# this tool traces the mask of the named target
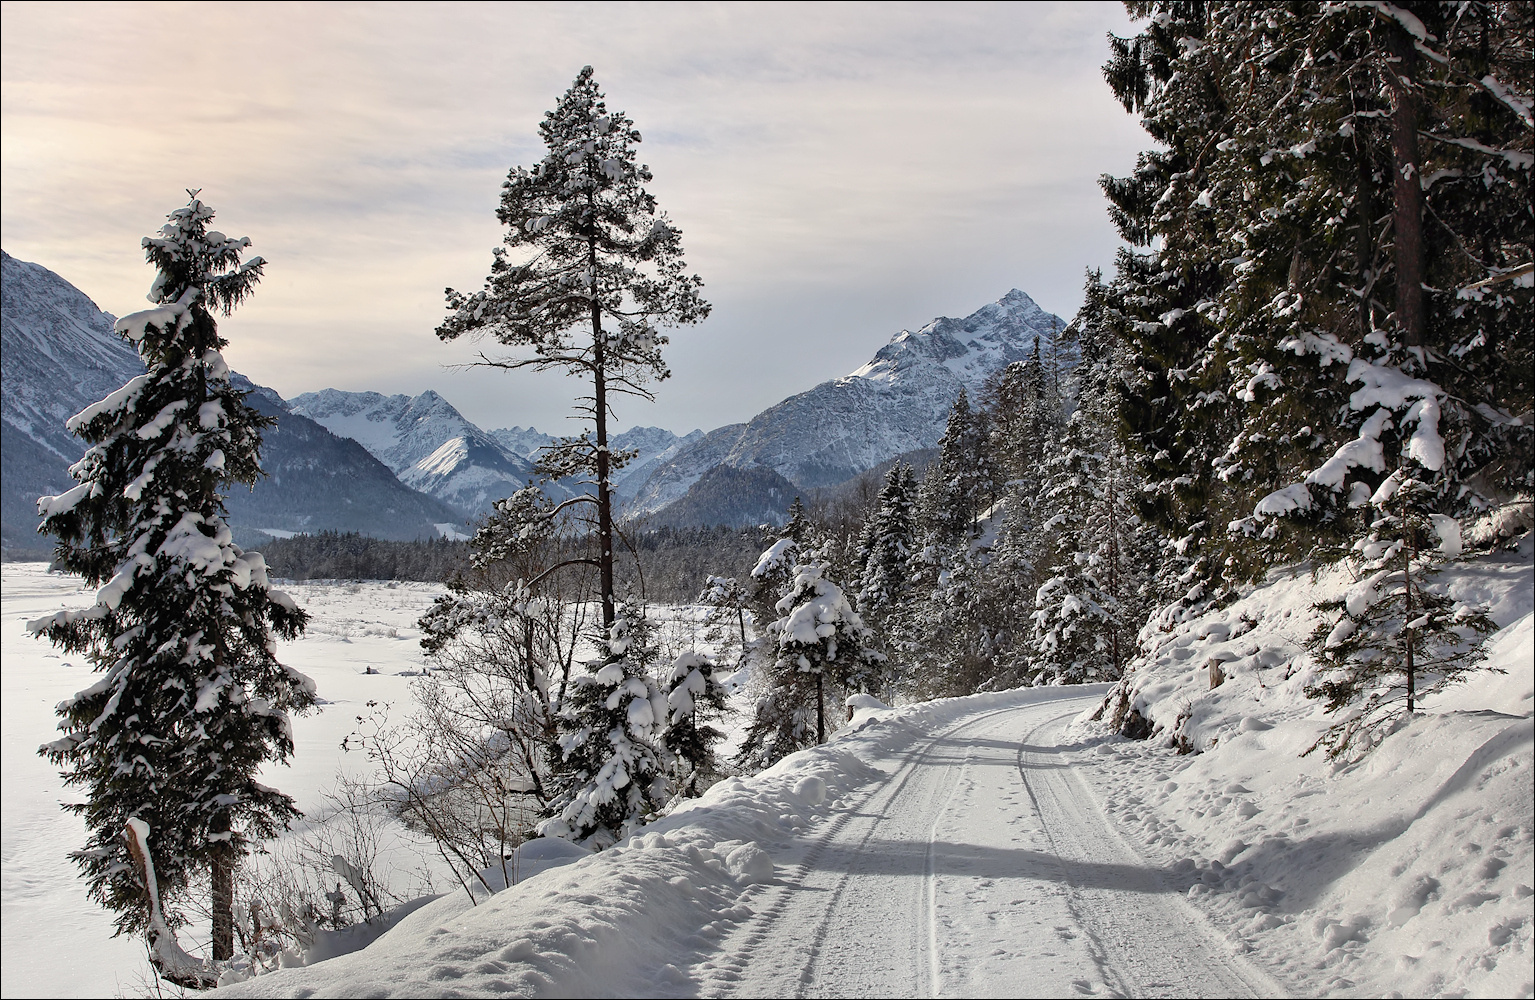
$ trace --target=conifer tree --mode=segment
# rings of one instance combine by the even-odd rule
[[[897,462],[888,472],[872,512],[866,521],[858,558],[860,582],[857,597],[865,616],[888,639],[897,638],[900,611],[905,606],[911,584],[912,562],[917,553],[915,515],[917,486],[915,474],[909,463]]]
[[[547,808],[548,818],[538,826],[539,835],[564,838],[602,848],[618,842],[662,808],[670,797],[668,752],[662,737],[670,712],[667,698],[648,672],[657,655],[643,608],[624,607],[603,638],[600,657],[587,672],[572,677],[558,717],[561,760],[554,766],[560,792]]]
[[[818,533],[806,510],[801,498],[796,496],[788,511],[788,520],[779,537],[792,540],[801,551],[814,547]]]
[[[987,417],[971,408],[966,390],[962,388],[950,410],[944,435],[940,442],[938,460],[929,470],[923,503],[923,515],[930,537],[942,543],[953,544],[969,536],[979,515],[995,496],[996,478],[987,444]]]
[[[252,846],[284,829],[299,814],[291,798],[256,780],[263,764],[286,761],[293,748],[289,717],[315,703],[313,681],[276,661],[275,639],[300,635],[308,618],[284,593],[270,589],[264,559],[233,544],[223,498],[234,484],[253,486],[260,476],[260,431],[273,421],[256,413],[231,384],[214,315],[227,314],[250,294],[264,271],[261,257],[240,261],[250,242],[208,229],[215,214],[192,193],[188,205],[171,213],[158,235],[143,240],[147,260],[157,271],[149,296],[154,308],[118,320],[115,332],[137,348],[147,372],[69,420],[69,429],[91,445],[71,472],[80,485],[39,502],[41,531],[55,535],[57,564],[100,589],[92,608],[61,612],[29,624],[32,631],[90,660],[101,679],[58,707],[62,737],[41,750],[87,798],[66,808],[85,817],[89,845],[73,853],[94,898],[115,913],[118,931],[146,933],[153,959],[170,977],[185,977],[173,937],[176,909],[192,880],[206,873],[212,885],[212,958],[233,957],[233,869]],[[122,834],[130,821],[146,826],[159,896],[170,908],[163,923],[152,920],[152,896]]]
[[[1106,314],[1125,346],[1125,379],[1118,409],[1139,477],[1148,485],[1139,502],[1143,517],[1167,536],[1170,555],[1158,585],[1172,618],[1194,615],[1231,592],[1223,575],[1226,537],[1216,529],[1223,487],[1212,464],[1237,431],[1238,417],[1225,394],[1227,362],[1217,328],[1207,320],[1208,304],[1224,285],[1211,222],[1199,204],[1211,152],[1229,136],[1228,108],[1215,81],[1225,54],[1203,44],[1213,3],[1157,2],[1126,3],[1131,16],[1151,20],[1132,38],[1110,38],[1111,56],[1103,71],[1112,91],[1128,112],[1134,113],[1159,147],[1140,154],[1130,176],[1101,180],[1112,219],[1129,246],[1118,255],[1116,274],[1102,296]]]
[[[1397,470],[1370,498],[1369,507],[1375,515],[1369,536],[1357,545],[1364,576],[1345,598],[1322,602],[1315,606],[1328,617],[1309,638],[1308,647],[1323,668],[1322,680],[1306,688],[1308,696],[1326,699],[1328,711],[1344,716],[1319,741],[1333,757],[1363,752],[1402,715],[1411,715],[1423,698],[1462,678],[1486,656],[1476,639],[1496,631],[1497,626],[1484,611],[1453,600],[1432,586],[1432,579],[1448,559],[1460,554],[1460,528],[1453,518],[1435,513],[1432,487]]]
[[[1035,597],[1036,637],[1033,665],[1037,682],[1072,683],[1117,679],[1131,651],[1132,638],[1138,627],[1136,602],[1125,599],[1135,592],[1133,552],[1127,540],[1138,524],[1118,447],[1094,420],[1092,409],[1083,405],[1070,417],[1050,460],[1039,506],[1048,519],[1040,526],[1049,549],[1042,559],[1040,585]]]
[[[1248,420],[1223,459],[1223,476],[1249,478],[1262,487],[1234,527],[1288,556],[1344,547],[1369,530],[1356,513],[1402,455],[1415,464],[1414,480],[1433,486],[1441,514],[1463,514],[1532,485],[1528,429],[1515,418],[1534,392],[1526,331],[1535,318],[1535,299],[1513,279],[1535,235],[1530,189],[1531,10],[1523,5],[1425,3],[1371,8],[1297,7],[1258,21],[1227,14],[1215,20],[1217,44],[1265,52],[1265,73],[1243,84],[1259,92],[1233,108],[1244,127],[1212,165],[1222,190],[1245,184],[1243,211],[1216,215],[1233,269],[1233,280],[1210,314],[1235,333]]]
[[[775,607],[780,616],[767,627],[776,645],[776,656],[768,667],[768,683],[755,708],[754,717],[738,759],[745,766],[761,769],[797,750],[825,741],[827,688],[869,692],[880,691],[888,684],[887,659],[872,647],[872,634],[848,601],[842,589],[827,576],[828,564],[813,552],[794,565],[792,580]],[[793,544],[786,538],[765,553],[758,566],[781,557]]]
[[[551,477],[585,476],[596,493],[567,502],[594,504],[596,553],[571,561],[598,569],[604,628],[615,623],[612,473],[632,456],[610,449],[608,426],[612,394],[654,398],[648,384],[670,375],[659,351],[667,342],[661,327],[700,323],[710,308],[700,295],[701,279],[686,274],[680,235],[643,186],[653,179],[649,168],[636,160],[641,134],[622,112],[610,112],[588,65],[542,123],[539,130],[548,152],[534,168],[513,167],[503,187],[498,219],[508,230],[483,289],[470,295],[447,289],[447,305],[452,312],[436,332],[445,342],[466,335],[491,337],[502,345],[525,349],[531,356],[481,357],[480,364],[507,369],[558,369],[590,380],[591,395],[581,398],[576,409],[592,430],[557,442],[542,453],[538,468]]]
[[[719,773],[714,747],[724,736],[723,732],[711,724],[727,712],[726,692],[718,680],[715,664],[693,649],[680,654],[670,667],[667,679],[668,717],[662,739],[672,761],[677,795],[692,797],[702,793],[710,779]]]

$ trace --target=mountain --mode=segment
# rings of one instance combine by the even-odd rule
[[[697,429],[682,437],[658,427],[634,427],[611,438],[611,447],[621,450],[632,450],[638,452],[626,465],[611,476],[614,491],[621,502],[626,502],[662,466],[678,455],[681,451],[703,439],[704,431]]]
[[[802,489],[834,486],[902,453],[934,447],[942,437],[949,408],[962,389],[975,397],[990,376],[1010,363],[1027,359],[1037,343],[1046,357],[1068,348],[1056,340],[1065,323],[1042,310],[1026,293],[1016,289],[962,319],[941,317],[914,331],[902,330],[866,364],[843,378],[828,381],[768,408],[745,424],[719,428],[657,466],[637,491],[627,510],[634,515],[657,511],[681,498],[704,473],[719,464],[741,469],[768,467]]]
[[[713,527],[719,525],[746,527],[763,524],[781,525],[787,521],[786,512],[797,493],[795,485],[771,469],[763,467],[741,469],[726,465],[718,465],[702,474],[682,497],[644,520],[645,528],[674,527]]]
[[[554,440],[553,436],[539,431],[531,426],[526,428],[515,426],[510,428],[491,429],[488,433],[506,449],[531,461],[535,458],[540,449],[550,444]]]
[[[731,448],[737,443],[747,424],[731,424],[708,432],[664,461],[656,463],[625,508],[626,515],[643,515],[656,512],[680,498],[709,470],[725,464]]]
[[[92,300],[54,272],[0,252],[0,424],[0,536],[7,551],[48,551],[48,541],[35,534],[37,497],[61,493],[75,484],[66,471],[83,453],[84,445],[64,429],[65,419],[108,394],[143,371],[137,353],[111,332],[115,318],[101,311]]]
[[[611,476],[614,492],[622,500],[628,500],[661,464],[671,459],[682,449],[702,439],[705,434],[699,429],[682,436],[658,427],[642,426],[616,434],[610,439],[610,447],[616,450],[632,450],[639,452],[630,462]],[[553,442],[554,438],[533,428],[516,427],[492,429],[488,434],[505,448],[530,460],[534,460],[539,450]]]
[[[64,430],[64,420],[144,371],[136,353],[113,333],[114,318],[101,310],[83,293],[51,270],[1,254],[0,334],[4,365],[0,367],[0,448],[4,468],[0,496],[4,547],[8,554],[47,554],[49,541],[35,534],[37,496],[61,493],[75,483],[66,470],[84,452],[84,444]],[[463,520],[455,510],[402,484],[392,473],[356,443],[336,436],[307,418],[290,412],[277,393],[237,377],[237,383],[252,391],[249,401],[258,411],[277,417],[278,424],[263,433],[262,465],[268,474],[251,492],[239,488],[227,499],[231,525],[244,543],[259,543],[261,536],[330,529],[362,531],[379,537],[408,539],[433,535]]]
[[[447,400],[430,390],[415,396],[343,391],[330,388],[293,397],[288,403],[293,412],[309,417],[337,434],[357,441],[408,485],[455,507],[466,519],[486,514],[493,502],[522,488],[536,477],[531,459],[507,446],[462,416]]]

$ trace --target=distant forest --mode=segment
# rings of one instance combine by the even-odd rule
[[[469,543],[442,539],[407,541],[382,540],[357,533],[326,531],[270,541],[259,547],[273,576],[294,580],[336,579],[447,582],[469,570]],[[643,594],[650,602],[687,603],[697,599],[709,574],[747,575],[762,547],[763,534],[759,528],[660,528],[624,533],[616,573],[619,594]],[[638,568],[633,554],[638,553],[640,561]]]

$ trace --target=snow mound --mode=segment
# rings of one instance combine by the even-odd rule
[[[1353,582],[1341,569],[1277,574],[1230,606],[1156,637],[1133,675],[1075,724],[1086,740],[1099,733],[1088,778],[1124,834],[1179,879],[1190,901],[1265,965],[1301,992],[1389,995],[1530,996],[1535,988],[1530,962],[1535,951],[1535,805],[1535,618],[1531,612],[1535,575],[1529,538],[1517,550],[1449,567],[1438,581],[1453,598],[1485,605],[1503,628],[1488,640],[1486,668],[1430,699],[1357,763],[1306,752],[1334,720],[1302,692],[1314,672],[1301,644],[1318,622],[1310,604],[1343,593]],[[1153,738],[1139,741],[1103,734],[1116,708],[1140,714]]]

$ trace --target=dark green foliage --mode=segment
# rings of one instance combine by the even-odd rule
[[[274,576],[295,580],[379,580],[445,582],[466,567],[469,555],[467,542],[444,539],[393,542],[356,533],[324,531],[313,535],[303,534],[266,543],[263,547],[269,569]]]
[[[32,629],[68,651],[84,654],[102,675],[95,684],[59,705],[63,737],[42,749],[88,801],[65,807],[85,816],[89,846],[74,853],[96,899],[115,913],[119,931],[150,931],[147,899],[121,834],[130,817],[147,822],[162,897],[172,908],[199,872],[215,871],[215,959],[219,940],[218,872],[299,815],[291,798],[255,780],[260,768],[293,752],[289,716],[315,703],[312,681],[276,661],[274,638],[295,638],[308,618],[287,596],[269,589],[264,559],[235,545],[225,522],[224,496],[233,484],[251,485],[259,478],[260,430],[271,422],[255,413],[230,382],[213,313],[227,312],[247,296],[261,275],[263,260],[239,261],[248,242],[208,230],[213,212],[194,197],[157,236],[145,239],[146,256],[158,271],[150,296],[156,308],[120,320],[116,330],[138,348],[147,372],[72,420],[70,428],[92,446],[71,472],[81,484],[62,496],[41,499],[42,529],[57,538],[56,564],[100,589],[95,606],[34,621]]]
[[[861,609],[877,632],[885,637],[887,646],[894,648],[900,641],[899,612],[906,603],[912,582],[912,565],[917,553],[917,530],[916,519],[917,479],[911,466],[899,463],[891,468],[861,535],[855,562],[859,564],[857,600]]]

